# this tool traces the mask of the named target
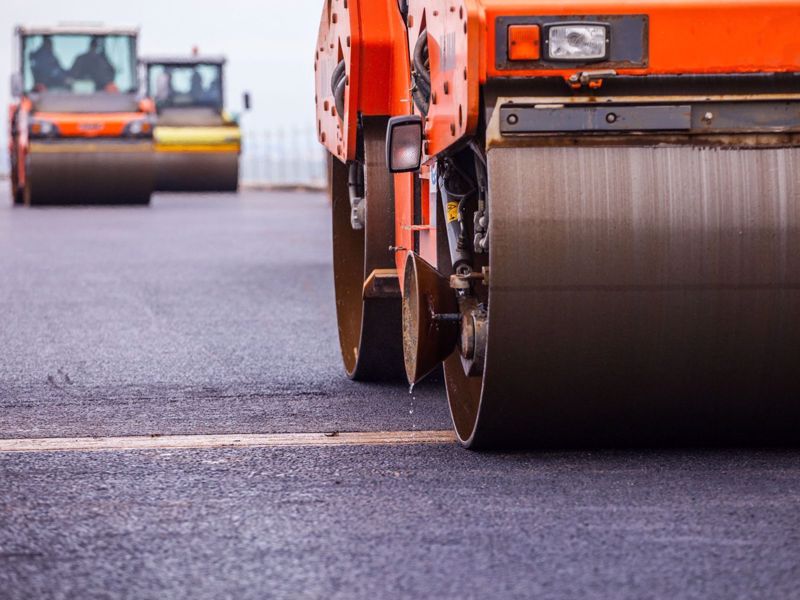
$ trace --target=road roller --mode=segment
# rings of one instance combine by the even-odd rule
[[[12,195],[16,204],[148,204],[153,190],[155,176],[152,145],[154,110],[151,102],[139,98],[136,57],[138,29],[92,26],[20,27],[15,28],[14,59],[11,80],[12,104],[9,111],[10,151]]]
[[[629,2],[522,0],[326,0],[315,55],[318,139],[329,151],[335,286],[342,357],[352,379],[392,379],[400,370],[412,385],[443,365],[446,393],[458,441],[472,449],[758,445],[796,445],[800,437],[800,35],[800,2],[783,0],[646,0]]]
[[[225,57],[201,56],[195,51],[191,56],[169,56],[145,58],[141,62],[147,89],[147,96],[154,100],[158,116],[155,132],[156,188],[165,191],[237,191],[239,178],[239,158],[241,151],[241,134],[238,121],[225,111],[223,93]],[[249,109],[250,95],[244,94],[244,109]]]

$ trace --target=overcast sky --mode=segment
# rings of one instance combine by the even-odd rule
[[[254,109],[246,118],[245,127],[267,129],[283,127],[314,127],[313,57],[323,0],[226,0],[212,2],[208,0],[141,0],[134,2],[99,0],[0,0],[0,47],[7,50],[0,55],[0,98],[4,107],[8,105],[13,29],[16,24],[45,25],[80,21],[101,22],[108,25],[137,26],[141,27],[140,54],[189,53],[196,44],[202,53],[226,55],[229,59],[226,90],[228,109],[239,111],[242,91],[248,90],[252,93]],[[5,154],[6,126],[3,122],[1,137]]]

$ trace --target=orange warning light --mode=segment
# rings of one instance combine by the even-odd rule
[[[508,58],[512,61],[525,61],[538,60],[540,57],[540,29],[539,25],[510,25],[508,28]]]

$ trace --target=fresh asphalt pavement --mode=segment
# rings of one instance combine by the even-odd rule
[[[651,598],[800,598],[800,452],[785,450],[614,451],[478,454],[448,444],[0,454],[0,599],[33,598]],[[0,196],[0,439],[195,434],[438,430],[450,427],[443,391],[436,380],[417,387],[352,383],[341,374],[333,309],[327,205],[321,194],[246,192],[236,196],[158,195],[150,208],[15,209]]]

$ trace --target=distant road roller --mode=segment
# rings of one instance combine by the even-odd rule
[[[348,375],[356,379],[391,378],[400,368],[414,384],[442,363],[450,409],[459,441],[469,448],[746,444],[796,444],[800,438],[800,37],[800,2],[780,0],[669,0],[566,2],[507,0],[329,0],[324,7],[315,58],[318,134],[330,154],[335,282],[342,355]]]
[[[14,62],[11,81],[13,102],[9,111],[11,182],[15,204],[39,204],[148,203],[154,186],[154,169],[152,157],[153,109],[151,102],[138,99],[137,64],[137,30],[96,26],[60,26],[56,27],[17,27],[15,31]]]
[[[241,151],[241,134],[238,122],[224,111],[224,73],[226,61],[224,57],[200,56],[195,54],[187,57],[155,57],[143,59],[142,63],[148,96],[154,99],[159,119],[155,131],[156,149],[157,189],[165,191],[237,191],[239,179],[239,159]],[[249,94],[244,95],[245,110],[249,108]]]

